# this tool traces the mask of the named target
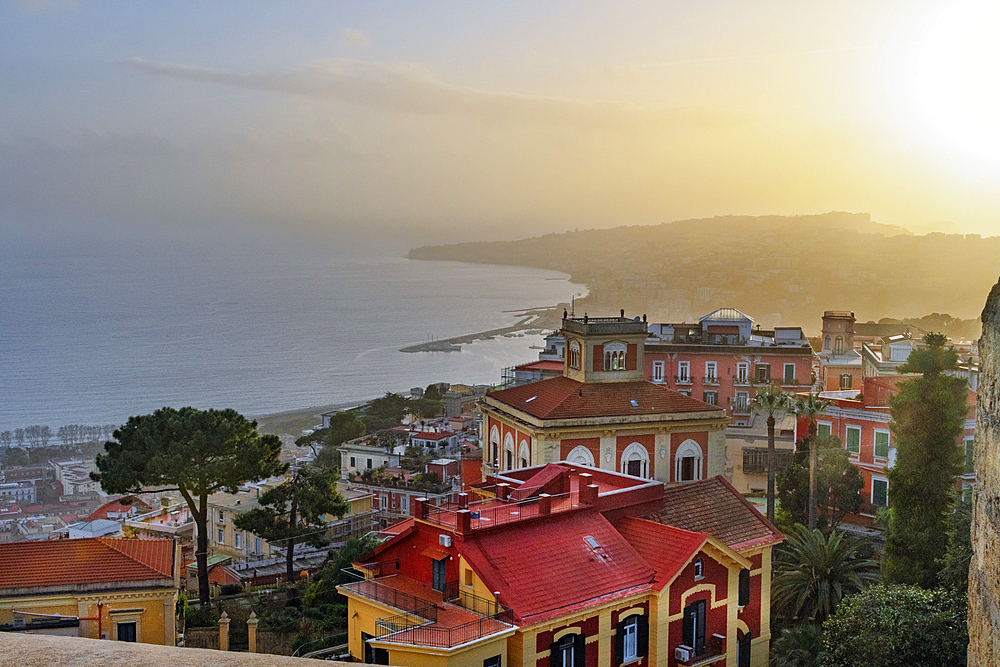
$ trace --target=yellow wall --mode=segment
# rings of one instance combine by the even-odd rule
[[[177,595],[176,590],[152,590],[146,591],[76,594],[60,594],[0,599],[0,624],[12,623],[14,616],[12,610],[46,614],[57,614],[74,617],[96,619],[100,610],[101,622],[80,620],[79,636],[98,640],[103,633],[108,639],[116,639],[116,622],[137,622],[138,642],[173,646],[175,642],[175,621],[174,612]],[[103,603],[103,608],[99,608],[99,603]]]

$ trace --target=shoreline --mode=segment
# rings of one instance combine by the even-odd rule
[[[461,345],[470,344],[479,340],[490,340],[496,337],[528,330],[544,330],[554,328],[553,320],[559,315],[559,309],[566,304],[558,304],[554,307],[511,310],[502,312],[512,313],[521,318],[516,324],[475,333],[410,345],[399,350],[404,353],[431,352],[454,352],[461,351]]]

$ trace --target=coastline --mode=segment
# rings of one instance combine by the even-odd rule
[[[398,351],[405,353],[444,351],[449,352],[461,350],[461,345],[472,343],[478,340],[489,340],[493,338],[523,331],[552,329],[558,327],[559,311],[566,304],[560,304],[550,308],[537,308],[502,312],[513,313],[522,319],[512,325],[455,337],[416,344],[402,348]]]

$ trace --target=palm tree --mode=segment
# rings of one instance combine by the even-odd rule
[[[816,417],[827,409],[828,402],[822,399],[816,394],[810,393],[807,398],[800,397],[795,400],[794,409],[798,414],[807,417],[809,421],[807,440],[809,444],[809,489],[808,528],[811,530],[816,528],[818,523],[817,510],[817,492],[816,475],[818,459],[817,426]]]
[[[858,553],[864,542],[846,536],[845,532],[832,532],[828,537],[818,530],[811,530],[797,524],[786,542],[778,547],[776,568],[771,588],[772,609],[784,614],[786,621],[810,622],[819,623],[831,615],[843,598],[858,592],[879,581],[879,563]]]
[[[756,392],[753,401],[753,405],[757,410],[768,414],[767,424],[768,430],[767,483],[767,506],[766,510],[768,522],[774,523],[775,518],[775,422],[774,411],[785,409],[789,406],[789,395],[783,392],[776,386],[771,384]]]

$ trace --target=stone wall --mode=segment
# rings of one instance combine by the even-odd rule
[[[1000,527],[1000,282],[991,291],[982,315],[983,331],[980,343],[981,372],[979,383],[975,444],[975,460],[977,483],[973,493],[972,550],[969,578],[969,602],[968,625],[970,641],[967,664],[971,667],[993,667],[1000,664]]]

